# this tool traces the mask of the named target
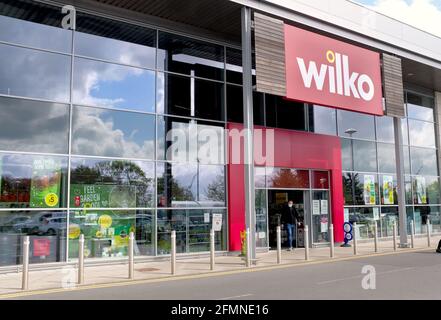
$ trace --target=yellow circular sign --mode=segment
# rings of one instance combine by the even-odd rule
[[[80,236],[81,232],[80,226],[77,224],[70,224],[69,227],[69,239],[76,239]]]
[[[326,57],[329,63],[334,63],[335,61],[335,55],[333,51],[329,50],[328,50],[326,54]]]
[[[50,207],[54,207],[58,204],[59,200],[57,194],[53,193],[50,193],[45,196],[45,201],[46,205]]]
[[[109,228],[112,224],[112,217],[108,215],[101,215],[98,220],[98,224],[103,228]]]

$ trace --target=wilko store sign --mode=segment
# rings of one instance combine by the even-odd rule
[[[285,24],[286,91],[286,97],[289,99],[364,113],[379,115],[383,115],[380,58],[379,53],[374,52]]]

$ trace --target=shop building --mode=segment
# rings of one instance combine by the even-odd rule
[[[343,241],[343,222],[357,222],[361,239],[373,238],[373,224],[377,222],[379,237],[391,237],[394,222],[399,223],[403,246],[412,220],[417,234],[425,233],[430,219],[433,234],[441,232],[440,212],[439,119],[441,104],[441,39],[347,1],[321,1],[187,0],[115,1],[105,0],[57,1],[0,0],[0,270],[20,264],[23,236],[30,235],[30,263],[63,263],[77,259],[79,234],[85,234],[86,261],[115,261],[127,255],[128,233],[135,232],[135,255],[148,259],[170,254],[170,231],[176,230],[179,255],[205,254],[209,249],[209,234],[215,220],[222,226],[216,233],[216,249],[219,253],[240,252],[243,231],[252,225],[253,251],[272,249],[282,206],[292,198],[309,229],[312,246],[328,245],[330,223],[334,225],[336,242]],[[250,164],[232,161],[232,131],[249,126],[263,131],[262,145],[271,137],[273,149],[272,161]],[[169,134],[173,129],[182,134],[188,151],[183,158],[170,150],[174,140]],[[246,154],[253,151],[254,143],[242,143]]]

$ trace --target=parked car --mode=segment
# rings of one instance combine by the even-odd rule
[[[13,231],[19,233],[23,233],[33,235],[39,234],[40,230],[39,229],[44,223],[46,219],[54,217],[64,217],[66,216],[62,213],[54,211],[46,211],[44,212],[33,213],[30,218],[22,222],[13,225]]]
[[[43,223],[43,224],[39,226],[39,230],[38,232],[39,234],[50,235],[50,236],[58,234],[62,234],[67,228],[67,222],[66,217],[52,217],[50,218],[46,218]]]
[[[24,222],[30,219],[30,217],[26,215],[22,215],[16,216],[18,215],[13,215],[13,216],[7,219],[3,222],[0,225],[0,231],[3,232],[13,231],[14,224],[15,225]]]

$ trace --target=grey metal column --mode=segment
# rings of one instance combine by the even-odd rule
[[[409,247],[408,240],[407,225],[407,221],[405,192],[404,171],[404,161],[403,142],[401,124],[401,119],[398,117],[394,117],[395,150],[396,163],[397,171],[397,196],[399,212],[399,220],[400,242],[399,247],[404,248]]]
[[[241,15],[242,53],[243,77],[243,98],[244,120],[244,128],[245,132],[244,139],[245,185],[245,208],[246,226],[250,231],[250,242],[247,248],[251,261],[255,261],[256,255],[255,227],[256,229],[255,209],[254,169],[253,144],[253,100],[252,77],[252,38],[251,9],[247,7],[242,7]]]

